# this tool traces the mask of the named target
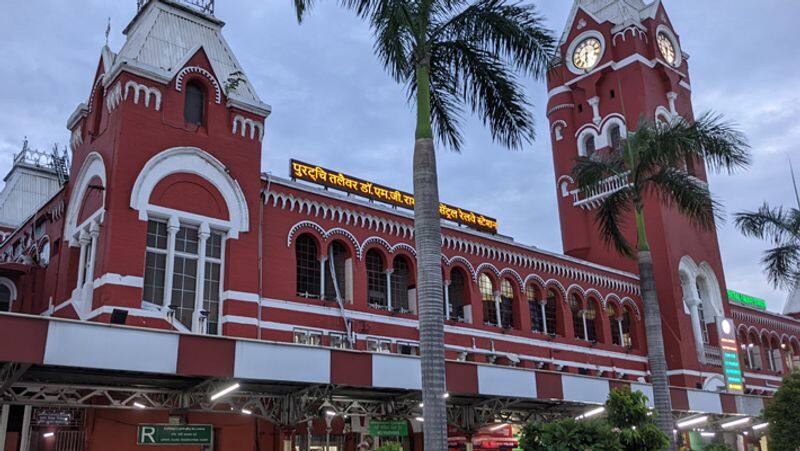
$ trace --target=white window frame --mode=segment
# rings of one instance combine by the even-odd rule
[[[388,339],[383,339],[375,337],[367,337],[366,341],[367,343],[367,351],[371,352],[384,353],[391,353],[391,349],[392,341]]]
[[[167,222],[167,241],[163,305],[156,304],[142,300],[143,309],[158,310],[164,312],[177,329],[187,329],[183,324],[176,320],[170,307],[172,303],[172,289],[175,257],[180,257],[197,259],[195,300],[190,331],[201,334],[208,334],[207,321],[201,313],[204,309],[205,291],[205,265],[207,261],[220,264],[219,297],[217,330],[215,335],[222,335],[222,316],[224,299],[222,294],[224,290],[225,258],[226,241],[229,237],[229,229],[225,221],[216,220],[183,212],[170,212],[173,214],[164,214],[158,211],[149,212],[147,221]],[[197,228],[198,232],[198,251],[196,255],[176,251],[175,246],[176,235],[182,226]],[[207,243],[213,232],[221,235],[221,253],[220,258],[206,257]],[[146,247],[145,252],[154,252],[163,254],[164,250],[155,248]]]
[[[313,346],[322,346],[322,340],[323,332],[319,330],[308,329],[300,328],[293,328],[293,343],[298,344]],[[299,337],[300,341],[297,341]]]

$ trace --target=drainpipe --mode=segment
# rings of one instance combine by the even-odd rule
[[[261,173],[267,180],[267,185],[266,189],[261,191],[259,210],[258,243],[258,270],[259,274],[258,281],[258,312],[257,316],[258,320],[258,328],[257,337],[260,341],[262,338],[262,313],[263,285],[263,237],[264,215],[264,206],[267,201],[269,191],[271,184],[270,172]]]

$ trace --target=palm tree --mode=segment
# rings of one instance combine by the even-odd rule
[[[800,200],[798,200],[798,208],[785,209],[781,207],[772,208],[766,202],[755,212],[741,212],[735,215],[735,224],[744,235],[758,238],[769,242],[773,247],[765,251],[762,260],[769,280],[775,287],[786,287],[795,289],[800,278]]]
[[[374,35],[374,52],[394,80],[407,86],[409,101],[415,101],[417,116],[413,162],[415,236],[418,264],[418,284],[424,427],[425,450],[443,450],[447,448],[443,316],[443,289],[441,267],[441,236],[438,187],[434,138],[456,151],[462,146],[461,119],[467,110],[477,115],[489,129],[494,140],[509,148],[518,149],[534,140],[534,122],[517,76],[526,74],[540,79],[545,73],[554,48],[554,41],[533,5],[524,5],[500,0],[338,0],[342,7],[351,10],[368,23]],[[298,21],[302,19],[315,0],[294,0]]]
[[[596,221],[603,239],[620,253],[637,260],[641,293],[644,307],[649,369],[651,373],[658,427],[670,438],[670,449],[674,449],[672,414],[668,383],[660,310],[656,292],[652,258],[646,232],[645,200],[653,200],[674,208],[702,230],[713,230],[715,221],[719,216],[719,205],[711,196],[706,183],[685,170],[694,162],[702,159],[711,170],[731,170],[749,165],[749,147],[743,135],[718,116],[707,114],[693,123],[679,119],[667,124],[652,122],[642,119],[635,131],[631,131],[617,149],[598,153],[589,157],[579,157],[573,170],[578,186],[583,190],[602,190],[602,182],[612,177],[627,178],[628,184],[605,197],[597,212]],[[636,239],[635,246],[628,241],[624,223],[632,213],[635,219]]]

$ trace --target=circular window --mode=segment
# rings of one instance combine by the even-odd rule
[[[668,64],[672,66],[677,66],[679,62],[675,44],[670,36],[665,33],[666,32],[660,31],[657,36],[657,42],[659,50],[661,55]]]
[[[572,61],[574,66],[579,69],[586,71],[590,70],[596,66],[600,59],[602,52],[602,43],[596,38],[590,37],[578,43],[572,55]]]

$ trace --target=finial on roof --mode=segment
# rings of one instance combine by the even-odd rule
[[[109,36],[111,32],[111,18],[110,16],[108,17],[107,26],[105,32],[105,46],[108,46],[109,40]]]

